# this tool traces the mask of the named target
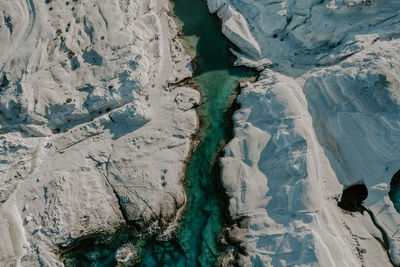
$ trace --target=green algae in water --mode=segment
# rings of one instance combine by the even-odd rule
[[[144,240],[139,238],[134,227],[127,225],[117,230],[117,231],[114,235],[96,234],[90,235],[75,241],[66,248],[61,248],[61,252],[65,257],[64,263],[66,267],[73,266],[94,266],[98,267],[113,266],[117,265],[115,254],[120,247],[127,244],[137,247],[143,246]],[[136,263],[142,256],[142,251],[138,250],[137,253],[138,253]]]
[[[202,126],[195,138],[201,142],[191,157],[188,165],[184,184],[188,198],[187,208],[178,231],[170,240],[164,242],[158,241],[154,238],[148,239],[141,252],[143,256],[140,266],[211,266],[216,262],[217,258],[225,253],[228,248],[219,242],[223,228],[228,222],[225,216],[226,200],[218,185],[217,161],[218,155],[226,142],[231,138],[232,124],[231,119],[233,112],[232,105],[238,91],[238,79],[254,77],[254,72],[246,68],[238,67],[233,67],[234,58],[229,51],[232,46],[221,33],[220,24],[217,18],[209,13],[205,2],[201,0],[175,0],[174,13],[182,23],[182,28],[187,47],[195,54],[199,67],[193,79],[200,89],[204,103],[196,109],[202,120]],[[113,258],[118,247],[132,241],[136,237],[130,229],[118,233],[111,243],[99,243],[87,246],[77,246],[74,251],[67,253],[68,260],[76,263],[72,266],[115,266],[116,262]]]

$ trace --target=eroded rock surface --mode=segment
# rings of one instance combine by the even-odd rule
[[[233,51],[238,57],[237,63],[255,67],[261,71],[259,79],[255,84],[246,83],[238,100],[242,108],[234,115],[235,137],[227,147],[222,161],[222,181],[229,198],[229,213],[236,223],[227,233],[231,241],[240,244],[242,249],[237,258],[240,265],[267,266],[391,266],[388,253],[393,263],[400,264],[400,243],[399,228],[400,218],[388,196],[391,178],[400,166],[400,151],[396,148],[400,142],[399,130],[400,124],[399,57],[400,3],[396,1],[363,1],[357,0],[298,1],[208,0],[209,9],[222,19],[224,32],[242,51]],[[367,213],[347,213],[337,206],[344,188],[361,183],[367,186],[368,196],[363,203],[375,220]],[[379,229],[388,237],[389,253],[383,250],[381,244],[385,239]]]
[[[168,85],[191,75],[190,59],[177,39],[177,27],[168,15],[168,1],[71,1],[18,0],[0,2],[0,68],[0,237],[0,266],[62,266],[62,260],[57,255],[57,247],[66,245],[76,238],[95,233],[111,233],[128,220],[142,230],[151,227],[158,233],[172,227],[185,203],[185,195],[181,184],[185,162],[191,150],[191,137],[198,127],[198,119],[192,107],[199,101],[199,93],[190,88],[176,88]]]

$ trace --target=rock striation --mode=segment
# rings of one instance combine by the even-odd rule
[[[95,233],[112,233],[122,224],[131,223],[141,230],[150,228],[157,233],[169,231],[184,206],[186,197],[181,183],[186,161],[191,151],[191,138],[198,127],[198,118],[193,108],[199,101],[199,93],[189,88],[175,88],[174,83],[191,76],[191,60],[177,38],[178,31],[174,22],[167,14],[169,9],[168,2],[151,0],[139,1],[84,1],[18,0],[0,2],[0,69],[0,235],[2,239],[0,246],[0,266],[63,266],[56,247],[69,245],[75,239]]]
[[[241,107],[234,115],[234,138],[226,147],[224,156],[221,160],[222,174],[221,182],[229,198],[229,214],[235,223],[228,231],[227,239],[241,246],[237,258],[240,266],[387,266],[400,264],[400,217],[388,196],[392,176],[400,169],[400,153],[397,147],[400,143],[400,93],[399,88],[400,54],[400,3],[394,0],[378,1],[353,0],[299,1],[208,0],[209,9],[221,18],[224,33],[241,51],[233,51],[238,57],[236,63],[256,68],[261,72],[257,82],[242,84],[242,92],[238,99]],[[348,212],[337,206],[345,189],[358,184],[364,184],[368,192],[362,205],[368,212]]]

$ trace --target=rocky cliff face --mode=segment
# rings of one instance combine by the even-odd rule
[[[172,226],[185,202],[185,194],[180,184],[186,160],[191,150],[191,138],[198,126],[197,117],[192,107],[199,99],[199,93],[189,88],[176,88],[168,85],[191,75],[190,60],[177,39],[177,29],[171,18],[167,16],[168,1],[83,1],[20,0],[0,2],[0,70],[0,222],[0,266],[60,266],[63,262],[57,255],[57,246],[66,245],[77,238],[94,233],[110,233],[127,221],[142,229],[151,228],[159,233]]]
[[[400,168],[400,152],[396,149],[400,141],[398,133],[400,125],[399,56],[400,3],[396,1],[358,1],[354,0],[304,1],[272,1],[232,0],[220,1],[208,0],[209,8],[222,19],[224,32],[242,51],[233,51],[238,57],[237,63],[255,67],[261,71],[259,79],[255,84],[244,84],[239,101],[241,107],[234,117],[235,137],[227,147],[222,161],[222,182],[230,199],[229,213],[236,223],[227,234],[231,240],[241,244],[242,249],[238,256],[241,265],[267,266],[301,265],[306,266],[386,266],[391,264],[388,255],[395,264],[400,264],[400,243],[399,228],[400,218],[388,196],[391,178]],[[343,189],[355,184],[365,184],[369,194],[362,205],[370,212],[347,212],[338,207]],[[388,243],[389,253],[382,249],[381,243]]]

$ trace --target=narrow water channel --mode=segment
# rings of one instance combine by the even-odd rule
[[[232,105],[238,91],[238,79],[254,77],[254,72],[248,69],[239,67],[233,67],[234,58],[229,51],[231,45],[221,33],[221,25],[217,18],[209,13],[206,4],[203,0],[174,0],[174,14],[181,23],[186,45],[196,57],[198,68],[193,79],[201,92],[204,103],[198,107],[197,111],[201,118],[202,125],[195,139],[201,142],[189,161],[184,184],[188,199],[187,208],[178,231],[169,241],[160,242],[153,238],[145,241],[143,248],[140,266],[212,266],[220,255],[226,252],[226,248],[219,242],[222,229],[228,223],[225,215],[226,201],[218,185],[217,157],[224,145],[231,137],[232,126],[231,119],[233,112]],[[129,232],[129,226],[116,234],[108,245],[102,246],[97,245],[96,254],[93,261],[87,256],[94,253],[92,249],[85,249],[80,245],[81,251],[73,253],[73,262],[85,261],[84,266],[115,266],[114,254],[117,248],[127,242],[132,241]]]
[[[233,111],[231,107],[238,91],[238,79],[254,76],[253,72],[245,68],[233,67],[234,58],[229,51],[230,45],[221,32],[221,25],[217,18],[209,13],[205,2],[201,0],[175,0],[174,14],[183,25],[183,32],[185,41],[189,49],[195,54],[199,68],[195,74],[194,80],[201,91],[205,103],[196,109],[202,120],[203,124],[195,139],[200,141],[200,145],[190,159],[185,178],[185,187],[189,201],[180,230],[175,239],[164,243],[152,241],[147,244],[142,266],[211,266],[226,249],[219,242],[222,227],[226,224],[225,212],[226,204],[223,194],[218,187],[218,177],[216,161],[219,153],[225,143],[231,136],[232,127],[231,118]]]

